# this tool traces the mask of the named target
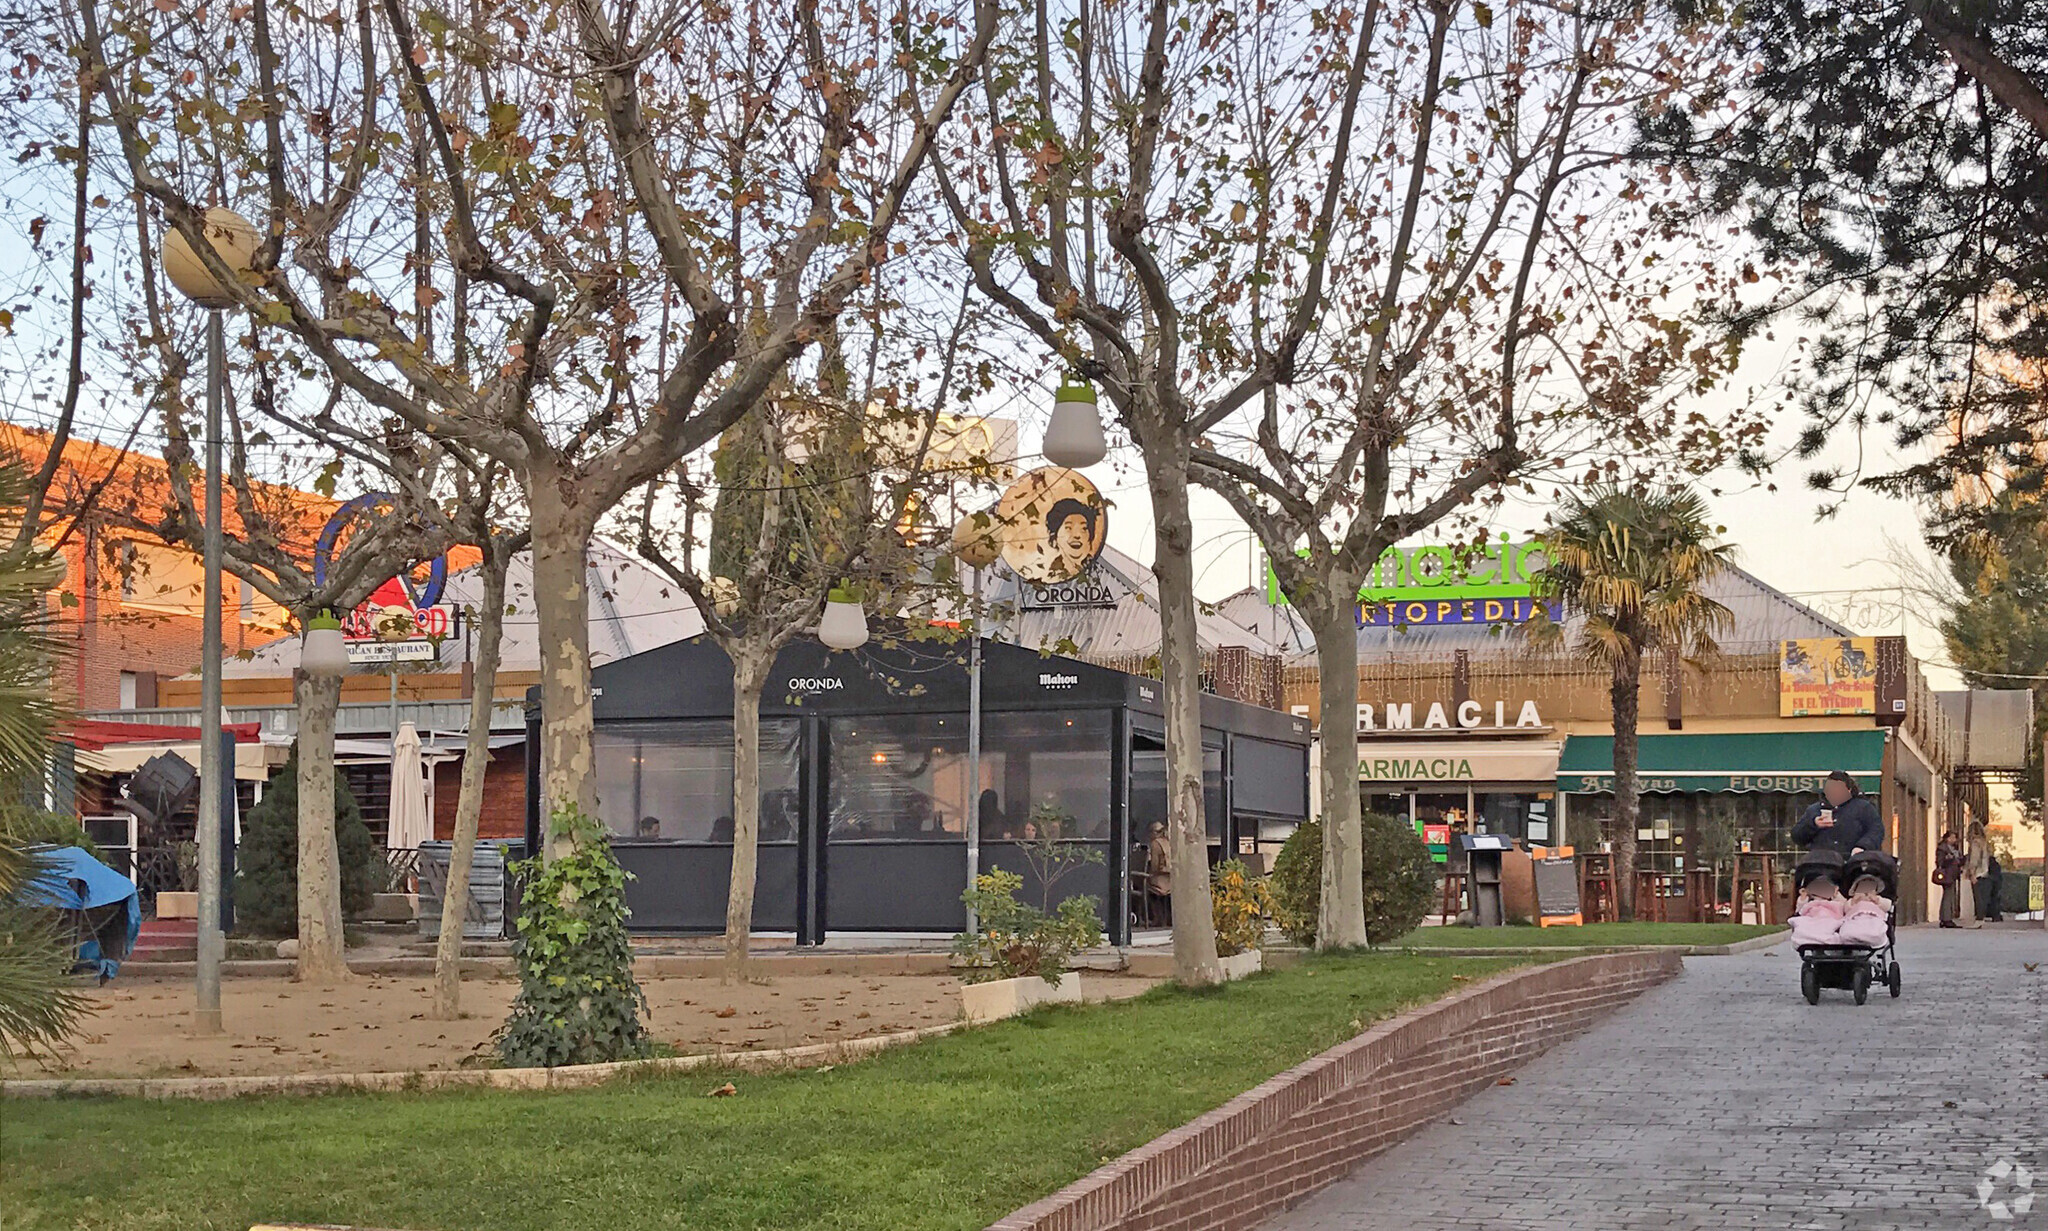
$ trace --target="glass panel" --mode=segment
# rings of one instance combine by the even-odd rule
[[[1363,796],[1363,807],[1365,811],[1401,820],[1410,820],[1410,803],[1408,794],[1386,794],[1368,793]]]
[[[732,729],[729,721],[708,720],[598,729],[593,739],[600,816],[613,836],[632,839],[727,843],[733,840],[733,770]],[[761,724],[761,841],[794,841],[801,806],[798,785],[798,723],[786,720],[764,720]]]
[[[827,804],[832,841],[863,839],[965,841],[967,719],[962,715],[891,715],[828,720],[830,763]]]
[[[1453,834],[1470,832],[1467,796],[1462,792],[1452,793],[1419,793],[1415,796],[1416,820],[1419,825],[1447,824]]]
[[[1153,823],[1165,823],[1167,816],[1167,783],[1165,753],[1142,736],[1133,749],[1130,805],[1133,842],[1148,841]],[[1219,844],[1222,840],[1224,809],[1221,748],[1205,746],[1203,752],[1204,819],[1208,840]]]
[[[1507,835],[1537,845],[1556,845],[1550,824],[1553,810],[1552,801],[1541,798],[1538,793],[1475,792],[1474,803],[1475,821],[1484,832]]]
[[[982,837],[992,840],[1044,836],[1034,831],[1046,827],[1062,838],[1100,840],[1109,837],[1111,772],[1110,715],[1105,711],[1083,711],[1067,714],[1050,712],[993,714],[984,717],[980,802]],[[1163,794],[1163,759],[1159,787]]]
[[[1233,744],[1233,805],[1237,810],[1261,813],[1276,817],[1299,818],[1307,816],[1307,748],[1247,737],[1240,737]]]

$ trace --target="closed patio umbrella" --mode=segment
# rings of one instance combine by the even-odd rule
[[[426,789],[422,768],[421,745],[415,726],[408,722],[400,726],[393,745],[387,847],[394,850],[417,849],[422,843],[433,840],[433,823],[429,813]]]

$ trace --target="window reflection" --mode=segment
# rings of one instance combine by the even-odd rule
[[[616,727],[596,731],[593,741],[599,815],[613,836],[639,840],[731,843],[734,839],[732,726],[728,721],[709,720]],[[798,723],[784,720],[763,720],[761,726],[760,840],[770,842],[795,841],[800,805],[798,786]]]
[[[1167,821],[1167,780],[1165,752],[1160,737],[1141,733],[1133,741],[1130,809],[1133,835],[1149,834],[1153,823]],[[1207,835],[1210,843],[1222,843],[1224,808],[1222,748],[1205,745],[1203,749],[1203,802]]]
[[[991,714],[984,717],[981,776],[981,832],[984,840],[1033,840],[1046,837],[1100,841],[1109,837],[1111,798],[1110,715],[1102,711]]]
[[[829,836],[834,840],[882,839],[965,842],[966,748],[966,716],[896,715],[829,719],[830,768],[828,791]]]

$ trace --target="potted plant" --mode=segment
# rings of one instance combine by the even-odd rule
[[[976,929],[956,937],[955,953],[964,963],[963,1010],[969,1021],[984,1022],[1011,1016],[1043,1003],[1081,1000],[1081,975],[1068,969],[1075,955],[1102,942],[1096,899],[1079,895],[1066,898],[1052,914],[1017,900],[1016,894],[1024,882],[1018,874],[993,869],[981,875],[961,897],[976,918]]]
[[[1226,980],[1241,978],[1261,971],[1263,959],[1260,946],[1271,904],[1266,882],[1252,876],[1241,860],[1222,861],[1213,869],[1211,892],[1213,918],[1222,973]]]

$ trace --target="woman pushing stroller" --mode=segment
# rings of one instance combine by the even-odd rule
[[[1849,774],[1836,770],[1823,784],[1824,800],[1811,806],[1792,829],[1792,840],[1806,850],[1793,872],[1798,903],[1791,921],[1793,938],[1802,960],[1802,990],[1809,1003],[1817,1003],[1823,986],[1852,990],[1856,1003],[1864,1004],[1871,982],[1885,983],[1893,997],[1899,996],[1902,980],[1894,952],[1894,903],[1897,885],[1897,862],[1883,850],[1886,834],[1877,810]]]
[[[1847,772],[1838,770],[1829,774],[1823,785],[1823,800],[1810,806],[1794,826],[1790,834],[1793,844],[1811,851],[1818,849],[1831,850],[1845,858],[1862,851],[1881,851],[1885,843],[1885,828],[1876,807]]]

